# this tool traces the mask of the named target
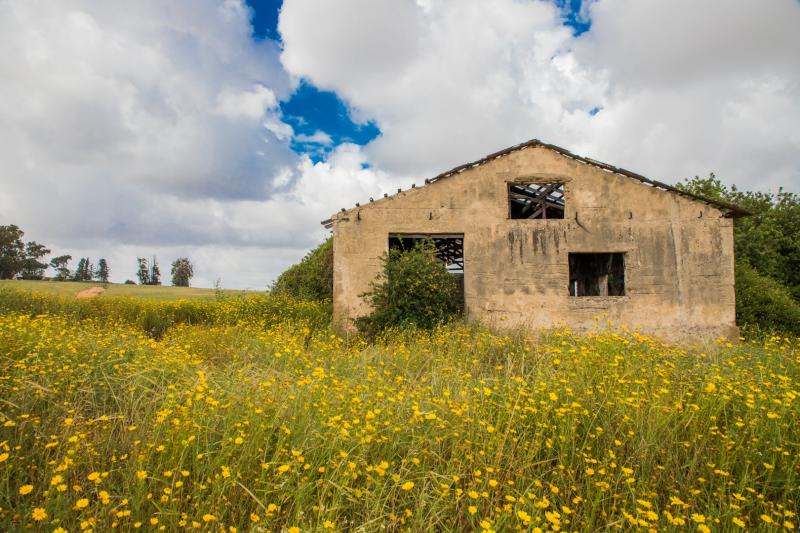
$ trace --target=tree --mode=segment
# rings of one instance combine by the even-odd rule
[[[137,272],[137,276],[139,280],[139,285],[150,285],[150,270],[148,264],[147,258],[137,258],[138,267]]]
[[[43,245],[39,244],[34,241],[31,241],[25,244],[25,252],[21,264],[21,269],[19,275],[20,279],[33,280],[39,280],[43,279],[45,271],[49,265],[45,262],[41,262],[40,259],[52,252]]]
[[[149,285],[161,285],[160,278],[160,271],[155,255],[152,259],[152,262],[150,266],[149,281]]]
[[[72,278],[75,281],[91,281],[93,276],[93,267],[89,257],[80,259]]]
[[[51,259],[50,266],[56,271],[56,275],[55,280],[62,281],[67,280],[70,276],[70,271],[67,265],[72,258],[70,255],[63,255]]]
[[[274,294],[283,294],[300,299],[323,300],[332,298],[333,280],[333,253],[332,238],[328,239],[306,255],[300,262],[292,266],[280,275],[269,289]]]
[[[73,281],[83,281],[84,277],[84,273],[87,265],[87,259],[82,257],[79,261],[72,278]]]
[[[12,224],[7,226],[0,226],[0,279],[13,279],[22,268],[22,264],[25,257],[25,248],[22,239],[24,232],[17,226]]]
[[[737,261],[736,268],[736,310],[737,322],[740,326],[749,327],[755,326],[765,330],[775,330],[800,335],[800,303],[794,298],[786,287],[774,279],[763,275],[758,272],[746,261]]]
[[[0,279],[12,279],[18,277],[25,279],[42,279],[48,264],[39,260],[51,252],[45,246],[33,241],[23,243],[24,232],[17,226],[13,225],[0,226]]]
[[[193,266],[191,262],[188,258],[178,258],[171,264],[172,285],[177,286],[188,287],[190,280],[193,276]]]
[[[100,258],[98,262],[97,268],[94,272],[95,279],[104,283],[108,283],[109,273],[109,268],[105,258]]]
[[[442,261],[437,257],[435,245],[428,239],[417,244],[412,250],[392,249],[381,258],[383,269],[378,279],[370,284],[370,290],[361,296],[372,305],[372,314],[356,319],[356,327],[369,336],[373,336],[389,326],[405,326],[409,325],[422,328],[431,328],[458,315],[460,311],[457,280],[448,271]]]
[[[151,262],[146,258],[137,258],[138,267],[137,276],[141,285],[160,285],[160,270],[155,257],[153,257]]]

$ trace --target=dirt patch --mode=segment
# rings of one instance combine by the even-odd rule
[[[95,286],[77,293],[76,298],[81,299],[89,299],[97,297],[101,295],[105,292],[105,289],[99,286]]]

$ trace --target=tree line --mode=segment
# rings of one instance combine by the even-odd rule
[[[46,246],[34,241],[23,242],[24,231],[14,224],[9,225],[0,225],[0,279],[12,279],[35,280],[51,279],[57,281],[96,281],[104,283],[109,282],[110,268],[106,258],[100,258],[95,265],[89,257],[80,257],[75,270],[71,270],[69,264],[74,258],[70,255],[62,255],[51,258],[48,263],[43,260],[52,252]],[[161,274],[157,261],[155,257],[150,259],[137,257],[137,276],[141,285],[161,285]],[[194,275],[192,262],[187,257],[180,257],[171,263],[171,285],[188,287],[191,279]],[[46,277],[47,268],[52,268],[54,275],[50,278]],[[136,284],[129,279],[126,283]]]
[[[104,283],[108,282],[110,272],[107,261],[103,258],[99,259],[96,268],[89,257],[81,258],[74,272],[70,270],[68,264],[72,259],[72,255],[63,255],[51,259],[49,265],[55,272],[54,280],[59,281],[99,281]],[[43,271],[40,277],[26,279],[44,279]]]

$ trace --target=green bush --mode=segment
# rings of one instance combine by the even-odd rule
[[[332,237],[328,239],[306,255],[299,263],[292,266],[279,276],[269,289],[273,294],[292,297],[307,300],[325,300],[332,299],[333,283],[333,248]]]
[[[383,268],[380,276],[370,284],[370,291],[360,296],[372,305],[372,314],[356,319],[356,327],[367,336],[373,337],[386,328],[396,326],[411,326],[428,330],[460,314],[459,289],[455,277],[448,272],[442,262],[437,256],[434,244],[430,241],[424,241],[407,251],[392,249],[381,258]]]
[[[786,332],[800,334],[800,304],[794,299],[790,290],[780,283],[772,278],[762,275],[745,261],[737,261],[736,268],[736,305],[737,323],[747,329]]]

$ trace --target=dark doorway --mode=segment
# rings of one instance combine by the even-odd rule
[[[459,300],[458,307],[464,310],[464,267],[463,234],[398,234],[389,234],[389,249],[411,250],[418,242],[428,239],[432,241],[436,248],[436,254],[443,263],[449,273],[455,277],[459,288],[458,295]]]
[[[569,296],[625,296],[625,276],[624,253],[569,253]]]

